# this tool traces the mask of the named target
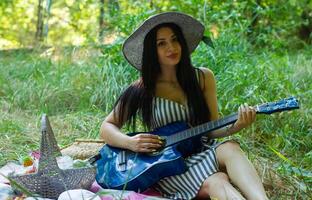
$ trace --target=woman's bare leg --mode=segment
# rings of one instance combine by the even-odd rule
[[[218,172],[209,177],[205,180],[198,193],[196,199],[206,199],[210,197],[213,200],[242,200],[246,199],[230,184],[228,176],[224,173],[220,172]]]
[[[220,168],[225,168],[228,175],[230,179],[242,192],[247,199],[254,200],[267,200],[268,198],[266,195],[264,188],[260,179],[255,169],[243,152],[240,148],[238,142],[230,141],[223,144],[216,148],[216,153],[217,159],[219,163]]]

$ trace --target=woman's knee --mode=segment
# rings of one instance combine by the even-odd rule
[[[222,172],[218,172],[212,175],[204,181],[203,186],[204,190],[208,192],[208,194],[211,194],[212,190],[214,192],[217,190],[222,189],[224,185],[229,183],[229,179],[228,175]]]
[[[197,195],[196,199],[206,199],[210,197],[212,195],[218,194],[222,196],[223,190],[222,191],[223,186],[227,183],[229,183],[229,180],[228,175],[222,172],[217,172],[206,179],[203,183]],[[225,195],[224,193],[223,195]]]
[[[216,152],[219,163],[221,162],[221,165],[225,159],[232,157],[238,154],[239,153],[243,153],[240,147],[239,143],[238,143],[234,141],[227,141],[216,148]]]
[[[226,143],[221,144],[217,147],[217,151],[228,151],[230,152],[234,150],[240,150],[240,144],[238,142],[231,140],[229,141],[224,142]]]

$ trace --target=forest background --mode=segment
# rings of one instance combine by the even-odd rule
[[[0,0],[0,167],[11,160],[20,160],[31,151],[39,148],[40,131],[40,116],[46,112],[50,118],[58,143],[62,147],[72,143],[76,138],[98,138],[100,124],[112,108],[115,101],[126,86],[139,77],[137,71],[126,62],[121,53],[121,46],[126,37],[148,16],[165,11],[181,11],[193,16],[206,25],[205,35],[210,36],[213,48],[202,43],[192,55],[193,64],[198,67],[208,67],[214,71],[217,81],[219,108],[221,117],[235,112],[240,104],[246,102],[252,105],[273,101],[292,96],[297,97],[300,101],[300,109],[295,111],[257,117],[257,122],[251,127],[234,136],[239,141],[252,162],[262,166],[262,171],[280,179],[270,185],[266,185],[271,199],[312,199],[312,122],[312,58],[312,0],[251,0],[247,1],[229,0],[165,0],[161,1],[113,0]]]

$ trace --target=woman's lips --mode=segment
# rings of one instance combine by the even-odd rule
[[[173,54],[172,54],[168,56],[167,57],[171,59],[175,59],[179,56],[177,55],[179,54],[175,53]]]

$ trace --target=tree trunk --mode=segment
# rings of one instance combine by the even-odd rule
[[[43,18],[43,5],[42,7],[43,0],[38,0],[38,4],[37,21],[37,25],[35,39],[36,39],[36,43],[41,43],[43,40],[43,27],[44,23]]]
[[[154,4],[153,0],[150,0],[150,4],[149,5],[151,9],[153,8]]]
[[[104,31],[104,0],[100,0],[100,9],[99,24],[99,43],[102,43],[103,39]]]
[[[52,0],[47,0],[47,4],[46,13],[44,16],[44,21],[43,26],[44,24],[43,37],[46,38],[47,38],[49,29],[49,25],[48,21],[50,16],[50,12],[52,3]]]
[[[303,40],[307,43],[310,44],[312,44],[312,8],[310,11],[307,7],[302,13],[301,16],[302,22],[300,27],[299,28],[299,33],[298,31],[299,37],[299,38]]]

